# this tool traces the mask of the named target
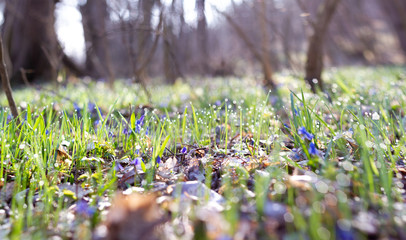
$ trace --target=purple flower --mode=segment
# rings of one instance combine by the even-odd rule
[[[112,138],[117,136],[111,131],[109,131],[108,136],[108,137]]]
[[[85,200],[81,200],[76,203],[76,213],[81,215],[89,217],[93,215],[96,211],[96,209],[95,208],[88,205],[88,204]]]
[[[181,151],[182,154],[186,154],[187,150],[186,146],[185,148],[184,146]]]
[[[159,156],[157,156],[156,161],[157,164],[160,164],[161,162],[161,157]]]
[[[297,110],[298,109],[294,109],[294,112],[296,116],[299,116],[299,114]]]
[[[148,128],[147,126],[145,135],[147,135],[148,137],[149,131],[149,126]]]
[[[285,123],[284,125],[285,129],[286,127],[289,131],[290,129],[289,125]]]
[[[81,109],[77,103],[75,101],[73,104],[74,109],[76,113],[79,118],[81,117]]]
[[[336,225],[335,229],[336,235],[336,239],[343,240],[352,240],[356,239],[354,231],[350,229],[344,229],[337,225]]]
[[[80,112],[81,110],[81,109],[78,104],[79,103],[74,102],[73,104],[74,110],[77,110],[75,111]]]
[[[47,129],[45,132],[46,136],[47,135],[49,134],[49,130]]]
[[[307,139],[310,141],[313,139],[314,135],[308,132],[305,127],[300,127],[298,130],[298,134]]]
[[[292,152],[291,157],[295,160],[300,160],[301,158],[301,156],[299,154],[297,149],[295,148],[293,148],[292,150],[293,154]]]
[[[136,122],[136,124],[142,126],[144,123],[144,118],[145,118],[143,114]]]
[[[144,124],[144,118],[145,118],[143,114],[136,122],[135,131],[137,133],[139,133],[140,132],[142,127]]]
[[[8,114],[7,118],[7,122],[8,124],[11,120],[12,122],[13,116],[9,114]]]
[[[135,166],[140,164],[140,160],[142,159],[139,158],[135,158],[130,164],[136,165]]]
[[[88,110],[89,112],[93,112],[93,110],[95,110],[96,105],[94,103],[90,102],[88,104]]]
[[[131,129],[124,128],[122,132],[124,135],[130,135],[131,133]]]
[[[314,155],[318,155],[318,151],[314,143],[312,141],[309,146],[309,154]]]

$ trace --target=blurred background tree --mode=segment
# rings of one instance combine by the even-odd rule
[[[1,0],[0,5],[3,9],[2,34],[6,51],[6,61],[13,84],[31,83],[40,80],[45,81],[64,80],[61,73],[66,73],[82,76],[86,75],[98,80],[112,83],[119,78],[128,78],[142,85],[147,93],[147,85],[154,79],[161,79],[161,83],[173,84],[177,79],[193,76],[253,75],[268,89],[275,89],[282,83],[275,77],[274,72],[289,72],[304,79],[314,92],[323,88],[322,73],[324,67],[355,65],[405,65],[406,42],[406,2],[401,0],[229,0],[222,1],[208,0],[185,1],[178,0]],[[74,21],[76,25],[71,34],[58,35]],[[72,49],[80,54],[69,55]],[[73,18],[74,14],[78,14],[78,20]]]
[[[108,47],[106,25],[109,20],[109,14],[106,0],[88,0],[84,5],[80,7],[82,18],[85,42],[86,56],[85,67],[87,75],[97,79],[102,78],[108,79],[109,83],[112,85],[114,81],[114,72],[111,65],[110,48]]]

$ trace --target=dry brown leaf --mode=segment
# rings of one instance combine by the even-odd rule
[[[185,169],[185,174],[187,178],[188,181],[199,180],[197,181],[202,181],[205,179],[204,174],[204,169],[203,169],[201,161],[198,159],[194,158],[189,160],[188,165]]]
[[[311,184],[309,184],[313,181],[310,176],[306,175],[294,175],[288,177],[288,181],[287,182],[288,186],[290,186],[294,188],[297,188],[304,191],[308,191],[312,189]]]
[[[159,239],[159,234],[156,228],[167,220],[156,202],[156,197],[152,195],[141,195],[136,193],[129,195],[119,195],[115,198],[107,216],[105,224],[108,230],[106,239],[109,240],[140,239],[151,240]]]
[[[68,163],[71,162],[71,157],[65,148],[60,144],[57,150],[57,163],[65,163],[67,159],[68,161]],[[71,164],[67,164],[69,165]]]

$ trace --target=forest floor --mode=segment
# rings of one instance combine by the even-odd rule
[[[118,80],[113,90],[102,83],[88,82],[56,88],[52,85],[16,90],[15,97],[20,109],[19,121],[13,120],[4,107],[0,112],[0,239],[268,239],[406,239],[406,169],[405,165],[406,141],[406,68],[348,68],[329,71],[325,76],[328,94],[315,95],[306,90],[303,81],[289,75],[280,75],[279,92],[266,94],[253,78],[192,79],[187,83],[178,82],[172,86],[159,86],[151,88],[152,102],[147,104],[146,97],[141,87]],[[6,99],[1,97],[2,106],[6,106]]]

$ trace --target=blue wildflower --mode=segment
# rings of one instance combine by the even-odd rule
[[[336,239],[343,240],[352,240],[356,239],[355,237],[355,233],[350,229],[344,229],[337,225],[336,225],[335,229],[336,235]]]
[[[90,102],[88,104],[88,110],[89,112],[93,112],[95,110],[96,106],[94,103]]]
[[[124,128],[122,132],[124,135],[130,135],[131,133],[131,129]]]
[[[99,107],[95,107],[94,110],[95,113],[98,114],[100,113],[102,116],[102,118],[106,118],[105,117],[103,114],[103,112],[101,108]]]
[[[301,157],[298,152],[299,151],[295,148],[292,149],[293,154],[290,156],[295,160],[300,160],[301,158]]]
[[[314,155],[318,155],[318,151],[314,143],[312,141],[309,146],[309,154]]]
[[[295,107],[294,112],[296,116],[299,116],[299,114],[296,108]]]
[[[161,157],[159,156],[157,156],[156,161],[157,164],[160,164],[161,162]]]
[[[186,146],[185,148],[184,146],[181,151],[182,154],[186,154],[187,150]]]
[[[145,118],[143,114],[136,122],[135,131],[137,133],[139,133],[140,132],[142,127],[144,124],[144,118]]]
[[[111,131],[109,131],[108,136],[108,137],[112,138],[117,136]]]
[[[47,135],[49,134],[49,130],[47,129],[45,132],[46,136]]]
[[[93,207],[89,206],[87,202],[85,200],[81,200],[77,202],[76,207],[76,213],[81,215],[89,217],[93,215],[96,211],[97,210]]]
[[[79,107],[78,103],[74,102],[73,104],[74,110],[75,110],[79,112],[80,112],[81,108]]]
[[[136,125],[135,131],[136,133],[140,133],[141,129],[141,126],[140,125]]]
[[[9,114],[8,114],[7,118],[7,122],[8,124],[11,120],[12,122],[13,116]]]
[[[77,103],[75,102],[74,101],[73,106],[75,111],[78,117],[81,117],[81,109]]]
[[[305,127],[300,127],[298,130],[298,134],[305,138],[309,140],[309,141],[313,139],[314,135],[308,132]]]
[[[135,165],[135,166],[140,164],[140,160],[142,160],[140,158],[136,158],[129,164]]]
[[[148,128],[147,126],[145,135],[148,136],[149,132],[149,126]]]
[[[285,123],[284,126],[286,128],[289,130],[290,130],[290,126],[289,125]]]
[[[142,126],[143,126],[144,122],[144,118],[145,118],[143,114],[137,121],[136,124]]]

